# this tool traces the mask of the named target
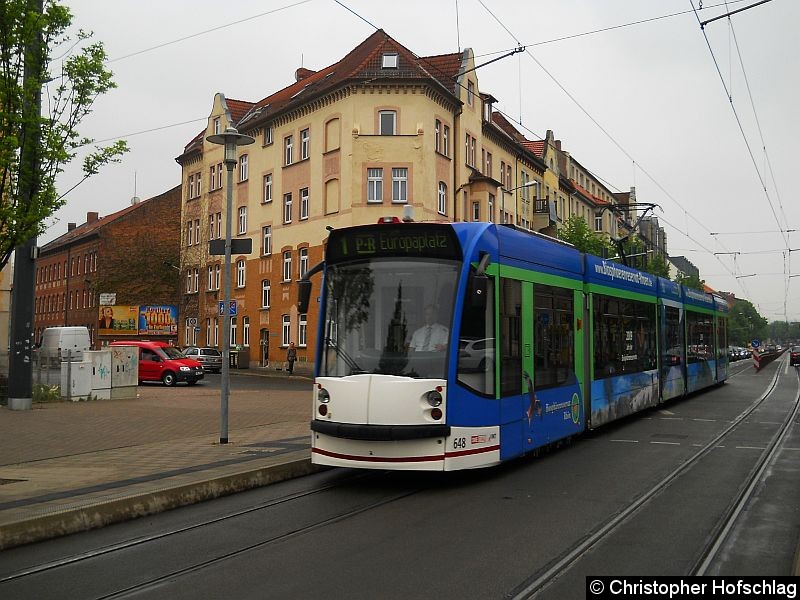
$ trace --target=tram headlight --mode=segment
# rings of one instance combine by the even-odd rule
[[[442,403],[443,399],[441,394],[438,390],[433,390],[426,393],[426,399],[430,406],[435,407],[439,407]]]
[[[324,388],[320,388],[317,394],[317,398],[319,402],[326,404],[330,402],[330,395],[328,391]]]

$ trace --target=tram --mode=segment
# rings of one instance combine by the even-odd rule
[[[331,230],[324,261],[309,271],[299,284],[299,311],[307,312],[314,275],[322,273],[313,398],[312,462],[325,465],[367,468],[445,471],[492,466],[680,396],[724,382],[727,377],[727,303],[722,299],[592,255],[582,254],[569,244],[508,225],[485,223],[412,223],[391,222]]]

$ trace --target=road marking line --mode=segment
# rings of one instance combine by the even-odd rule
[[[750,449],[761,450],[765,450],[765,447],[761,447],[743,446],[737,446],[734,448],[739,449]]]
[[[639,443],[639,440],[616,439],[612,439],[611,442],[630,443]]]
[[[648,442],[651,444],[670,445],[681,445],[680,443],[674,442],[653,441],[652,441]]]
[[[713,419],[694,418],[693,417],[692,421],[703,422],[717,422],[715,421],[717,420]]]
[[[684,418],[682,417],[660,417],[660,420],[684,420]]]

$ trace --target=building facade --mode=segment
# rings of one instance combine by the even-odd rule
[[[94,349],[117,339],[111,328],[99,329],[101,293],[113,296],[113,304],[123,306],[146,305],[177,306],[181,298],[178,292],[176,272],[179,256],[180,223],[176,216],[180,213],[181,187],[177,186],[164,194],[139,202],[108,216],[100,217],[99,212],[88,212],[86,222],[80,226],[69,222],[67,232],[41,248],[36,264],[34,322],[35,341],[39,344],[44,328],[56,326],[87,326]],[[171,340],[177,343],[177,334]]]

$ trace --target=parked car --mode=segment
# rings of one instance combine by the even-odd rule
[[[473,371],[484,372],[487,368],[491,370],[494,366],[495,349],[494,346],[495,341],[493,337],[475,340],[465,339],[460,340],[459,347],[459,369],[466,371]]]
[[[204,371],[219,373],[221,372],[223,361],[222,353],[217,348],[209,347],[188,347],[183,350],[183,354],[189,358],[196,360],[202,364]]]
[[[800,346],[794,346],[790,348],[790,366],[796,366],[800,365]]]
[[[133,341],[113,341],[110,346],[135,346],[139,348],[139,372],[138,377],[139,383],[146,381],[161,381],[168,386],[172,386],[179,382],[185,382],[189,385],[193,385],[204,377],[203,365],[199,362],[185,356],[177,349],[163,342],[131,340]]]

